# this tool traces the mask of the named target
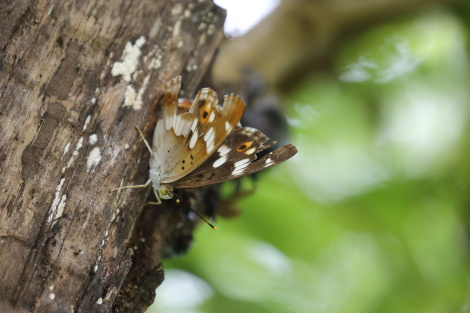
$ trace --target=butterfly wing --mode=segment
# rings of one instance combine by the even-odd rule
[[[197,95],[188,111],[177,115],[178,103],[178,95],[181,84],[181,77],[178,76],[166,84],[162,119],[157,123],[153,140],[153,150],[156,161],[156,166],[161,173],[162,183],[172,183],[189,174],[206,161],[213,152],[217,149],[236,126],[244,113],[245,105],[242,99],[236,95],[225,96],[223,107],[219,107],[217,93],[209,88],[202,89]]]
[[[212,156],[205,161],[199,168],[175,183],[175,188],[193,188],[221,182],[233,179],[254,173],[282,162],[288,159],[297,153],[297,149],[292,144],[288,144],[277,149],[257,161],[256,154],[267,148],[273,144],[263,145],[268,139],[266,136],[256,129],[248,127],[240,127],[235,130],[227,137],[223,143]]]

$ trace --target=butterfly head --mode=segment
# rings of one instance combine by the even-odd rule
[[[153,185],[153,189],[156,197],[157,197],[160,199],[169,199],[173,198],[173,193],[172,188],[169,188],[165,186],[157,186]]]
[[[150,169],[149,174],[155,196],[159,199],[169,199],[173,198],[173,186],[170,184],[162,184],[161,181],[161,173],[151,166]]]

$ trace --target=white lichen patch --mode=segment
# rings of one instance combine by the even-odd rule
[[[96,144],[98,140],[98,136],[95,134],[93,134],[89,136],[89,141],[90,145],[92,145]]]
[[[104,152],[103,150],[103,154],[112,156],[111,157],[107,164],[112,167],[120,160],[121,160],[120,155],[122,149],[120,146],[116,146],[113,148],[108,147]],[[124,146],[124,150],[126,146],[127,145],[128,147],[128,144],[126,144]]]
[[[56,188],[55,196],[52,203],[51,207],[49,211],[48,220],[47,218],[48,223],[52,223],[51,228],[55,223],[58,218],[61,217],[65,207],[66,201],[67,198],[65,194],[61,196],[61,190],[63,185],[65,181],[65,178],[62,178],[59,183],[59,184]]]
[[[55,213],[54,219],[53,219],[54,221],[61,217],[63,213],[65,206],[67,197],[64,193],[64,195],[62,195],[61,199],[57,207],[57,209]]]
[[[122,58],[120,62],[115,62],[110,73],[114,76],[120,76],[124,81],[129,82],[131,81],[132,75],[136,70],[139,62],[139,58],[142,54],[141,47],[145,44],[146,40],[144,36],[141,36],[135,43],[134,45],[130,42],[127,43],[124,49]]]
[[[151,38],[155,37],[158,33],[160,29],[162,22],[162,20],[159,16],[155,21],[149,32],[149,37]]]
[[[67,165],[66,166],[62,168],[62,173],[64,173],[66,169],[67,169],[71,166],[78,155],[80,149],[82,148],[83,144],[83,138],[80,138],[72,155],[67,163]]]
[[[211,36],[215,33],[216,29],[216,26],[213,24],[209,25],[209,26],[207,30],[207,34],[210,36]]]
[[[134,110],[140,110],[142,107],[143,103],[142,99],[145,91],[148,85],[150,79],[150,75],[147,75],[144,79],[142,86],[138,92],[131,86],[128,86],[126,90],[125,95],[124,106],[132,106]]]
[[[64,148],[63,155],[62,153],[61,159],[68,153],[70,146],[70,141],[69,144],[68,142]]]
[[[205,30],[207,28],[207,24],[203,22],[201,23],[200,23],[197,29],[200,31]]]
[[[179,15],[181,14],[183,10],[183,6],[179,3],[177,3],[172,9],[171,11],[172,15]]]
[[[161,67],[162,65],[162,54],[158,53],[160,54],[158,54],[150,60],[148,68],[151,69],[157,69]]]
[[[178,37],[180,34],[181,26],[182,22],[181,20],[177,20],[174,26],[172,35],[174,36],[172,37]]]
[[[205,42],[207,37],[206,33],[202,33],[199,37],[199,41],[198,43],[199,45],[203,45]]]
[[[92,105],[96,104],[96,98],[94,97],[90,100],[91,104],[94,104]]]
[[[194,64],[193,65],[189,65],[185,68],[187,72],[196,71],[198,69],[198,65]]]
[[[98,147],[94,147],[96,148],[93,148],[88,157],[87,162],[87,168],[86,172],[89,173],[90,169],[93,168],[93,173],[96,168],[96,166],[100,163],[102,155],[101,157],[101,153],[100,150]]]
[[[124,102],[124,106],[133,106],[134,103],[137,95],[137,93],[133,86],[128,85],[126,89]]]
[[[148,69],[157,69],[161,67],[162,65],[162,57],[163,57],[162,53],[162,49],[157,45],[155,45],[151,51],[143,58],[144,63],[148,65]]]
[[[161,55],[157,56],[159,57],[153,58],[152,58],[149,65],[149,69],[157,69],[161,67],[162,66]]]
[[[55,294],[54,293],[50,293],[49,298],[52,300],[56,299],[55,298]]]
[[[86,130],[91,119],[91,117],[92,116],[88,115],[85,120],[84,127],[83,125],[82,131],[85,131]]]
[[[96,303],[100,305],[103,303],[103,299],[100,297],[97,301]]]
[[[99,268],[99,264],[101,260],[101,255],[99,255],[95,263],[94,270],[95,274],[97,272]]]

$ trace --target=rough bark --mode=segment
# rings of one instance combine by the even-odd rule
[[[191,96],[210,62],[222,36],[222,27],[225,13],[210,1],[175,0],[133,1],[78,0],[72,1],[16,0],[0,2],[0,166],[0,215],[0,300],[15,308],[35,312],[141,312],[152,303],[156,286],[161,283],[163,276],[160,260],[163,255],[184,250],[190,240],[194,222],[187,217],[187,213],[170,201],[159,207],[142,205],[146,202],[146,190],[126,190],[110,195],[109,190],[124,184],[137,184],[145,182],[148,176],[148,153],[133,126],[139,125],[149,139],[158,116],[158,101],[162,95],[164,82],[176,75],[183,74],[183,95]]]

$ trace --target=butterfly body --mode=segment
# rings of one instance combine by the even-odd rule
[[[241,98],[234,94],[226,95],[222,107],[218,105],[218,97],[216,92],[209,88],[205,88],[199,91],[190,107],[178,105],[178,96],[181,84],[181,77],[177,76],[166,84],[163,106],[162,118],[157,122],[152,142],[152,148],[145,142],[151,153],[149,174],[150,178],[144,185],[122,187],[117,189],[145,187],[151,184],[158,202],[162,199],[172,199],[174,189],[200,187],[232,179],[253,173],[286,160],[293,156],[297,151],[294,145],[288,144],[268,154],[261,159],[256,161],[256,153],[260,152],[273,144],[263,145],[268,139],[264,134],[253,128],[240,126],[239,122],[245,110],[245,104]]]

